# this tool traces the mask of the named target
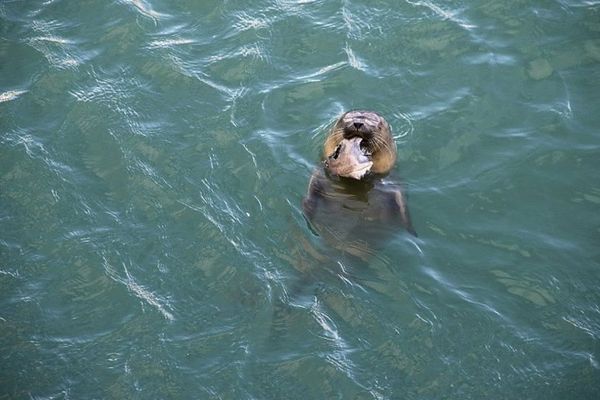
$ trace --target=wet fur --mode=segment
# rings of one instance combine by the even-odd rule
[[[358,225],[351,230],[361,231],[361,225],[376,224],[382,224],[387,228],[402,227],[415,236],[405,198],[399,185],[387,184],[381,181],[381,177],[386,175],[394,166],[397,156],[396,147],[389,124],[380,116],[380,122],[376,131],[364,134],[351,133],[363,137],[363,142],[372,155],[373,166],[368,177],[358,180],[347,178],[340,178],[328,176],[326,167],[318,168],[311,177],[307,195],[303,200],[304,213],[311,225],[319,231],[318,226],[322,221],[325,225],[335,223],[337,219],[352,218],[357,220]],[[331,156],[344,138],[348,138],[348,133],[344,129],[343,119],[348,113],[344,113],[337,121],[331,129],[325,141],[323,149],[323,155],[325,159]],[[359,211],[351,211],[358,202],[362,204]],[[337,247],[345,247],[345,243],[340,243]],[[347,202],[352,202],[353,206],[349,207]],[[356,239],[350,235],[347,239]],[[325,226],[325,231],[331,227]]]

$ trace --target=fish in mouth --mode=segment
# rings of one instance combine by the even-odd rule
[[[328,156],[325,162],[326,169],[332,174],[338,176],[351,178],[359,180],[369,173],[373,164],[372,158],[370,153],[366,146],[361,146],[364,139],[355,135],[350,139],[343,139],[332,154]]]

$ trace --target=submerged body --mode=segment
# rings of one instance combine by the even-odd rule
[[[389,124],[377,113],[365,111],[350,111],[340,117],[329,133],[324,145],[324,156],[323,167],[314,172],[310,181],[307,195],[303,201],[304,213],[314,229],[329,240],[333,240],[337,247],[343,247],[351,253],[355,251],[360,254],[372,250],[373,244],[379,242],[380,237],[403,228],[415,236],[405,199],[400,186],[383,182],[382,178],[390,171],[396,160],[396,147]]]

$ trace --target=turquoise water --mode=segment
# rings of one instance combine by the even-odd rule
[[[600,5],[599,1],[370,1],[362,0],[158,1],[0,1],[0,399],[206,399],[599,399],[600,395]],[[405,184],[417,239],[399,230],[372,256],[357,260],[314,234],[302,216],[301,203],[328,127],[345,109],[376,109],[393,127],[400,159],[389,179]]]

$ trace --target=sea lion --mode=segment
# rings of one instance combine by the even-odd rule
[[[381,179],[388,174],[394,165],[397,157],[396,145],[388,122],[380,115],[371,111],[354,110],[344,113],[333,126],[324,142],[322,166],[315,171],[311,177],[307,194],[302,203],[305,215],[311,227],[318,233],[328,237],[336,242],[336,247],[343,247],[350,252],[352,247],[358,253],[364,253],[361,248],[370,250],[373,246],[369,244],[379,240],[382,231],[389,232],[402,227],[415,236],[417,235],[412,225],[405,198],[400,185],[385,182]]]

